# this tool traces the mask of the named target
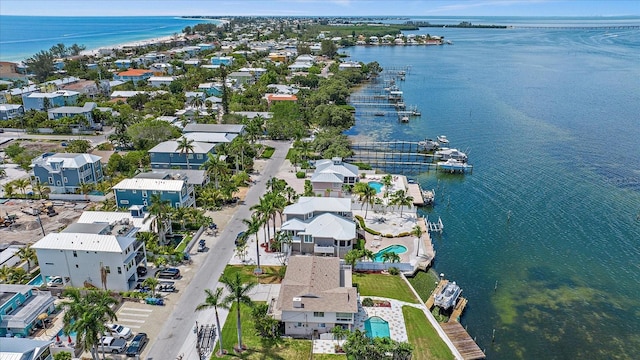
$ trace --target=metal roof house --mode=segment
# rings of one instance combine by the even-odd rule
[[[146,207],[150,205],[152,195],[158,194],[163,201],[169,201],[171,207],[177,208],[182,207],[190,207],[195,206],[194,188],[193,185],[189,185],[184,176],[180,179],[154,179],[142,178],[124,179],[113,187],[116,199],[116,205],[119,207],[128,207],[132,205],[138,205]]]
[[[160,143],[148,151],[150,155],[151,167],[155,169],[170,169],[174,168],[187,169],[199,169],[202,164],[208,160],[208,154],[215,154],[215,145],[209,142],[203,142],[195,141],[191,144],[193,147],[193,151],[188,153],[186,151],[181,153],[179,149],[179,142],[174,140],[171,140]]]
[[[344,197],[343,185],[352,185],[359,181],[358,172],[358,167],[354,165],[343,162],[341,158],[337,158],[317,160],[315,164],[316,168],[311,178],[314,193],[318,196],[333,197]]]
[[[33,170],[36,180],[42,184],[47,184],[53,193],[73,193],[79,190],[82,183],[96,184],[103,180],[103,171],[100,156],[89,154],[67,153],[46,153],[32,160],[31,166]]]
[[[0,284],[0,338],[6,337],[7,335],[24,337],[29,336],[37,321],[40,314],[50,314],[55,310],[54,299],[50,292],[37,290],[31,285]],[[0,359],[5,359],[1,353],[7,350],[0,344]]]

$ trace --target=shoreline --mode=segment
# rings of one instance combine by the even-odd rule
[[[154,44],[160,42],[168,41],[173,39],[175,35],[164,36],[151,38],[123,43],[119,43],[111,45],[101,46],[101,47],[84,50],[80,52],[79,56],[95,56],[99,55],[100,50],[107,50],[116,49],[120,50],[126,47],[142,47]]]

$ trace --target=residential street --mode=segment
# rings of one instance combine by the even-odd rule
[[[199,359],[195,346],[196,337],[193,331],[196,323],[203,324],[215,324],[215,316],[213,310],[195,313],[195,307],[204,301],[204,289],[215,289],[218,285],[218,279],[228,262],[232,258],[235,249],[234,240],[237,234],[246,229],[241,220],[250,217],[250,209],[266,191],[265,185],[266,181],[275,175],[283,163],[290,146],[290,142],[277,142],[267,141],[266,145],[273,146],[276,150],[262,172],[257,176],[258,180],[256,184],[249,189],[243,204],[239,206],[223,231],[215,239],[208,241],[209,250],[206,254],[206,258],[198,272],[184,290],[171,315],[166,320],[157,339],[153,339],[145,359],[150,360],[165,360],[174,359],[182,354],[182,360]],[[234,341],[232,338],[225,341]]]

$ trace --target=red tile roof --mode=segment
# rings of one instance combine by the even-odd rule
[[[122,72],[121,72],[116,75],[121,76],[140,76],[144,75],[148,73],[153,73],[153,71],[145,69],[129,69],[129,70]]]

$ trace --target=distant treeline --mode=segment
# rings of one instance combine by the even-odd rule
[[[501,29],[505,29],[508,27],[505,25],[483,25],[473,24],[469,22],[464,21],[456,25],[454,24],[432,24],[428,22],[418,21],[408,21],[404,24],[420,27],[435,27],[440,28],[444,27],[457,28],[484,28]]]

